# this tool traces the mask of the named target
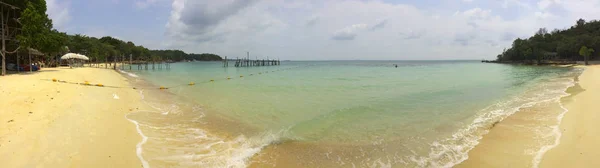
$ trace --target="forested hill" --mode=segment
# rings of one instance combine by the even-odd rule
[[[587,22],[580,18],[573,27],[563,30],[556,29],[549,32],[544,28],[539,29],[533,36],[526,39],[515,39],[512,46],[499,55],[497,57],[497,61],[504,62],[532,61],[553,60],[567,60],[571,61],[578,60],[583,60],[587,58],[582,55],[589,55],[590,59],[597,58],[600,54],[600,52],[593,52],[596,51],[600,51],[600,21],[594,20]]]
[[[127,42],[108,36],[100,38],[90,37],[83,35],[75,34],[77,35],[66,35],[66,44],[68,52],[71,52],[84,54],[96,60],[104,61],[105,60],[113,60],[112,56],[125,56],[128,60],[130,54],[133,60],[146,60],[150,61],[155,60],[161,60],[182,61],[186,60],[209,61],[218,61],[223,59],[215,54],[206,54],[208,53],[200,54],[186,53],[180,50],[151,50],[140,45],[136,45],[132,42]]]
[[[150,50],[151,55],[155,55],[166,58],[170,58],[173,60],[187,60],[208,61],[219,61],[223,59],[219,55],[207,53],[200,54],[196,54],[192,53],[188,54],[180,50]]]
[[[78,34],[74,35],[69,35],[54,28],[52,21],[47,14],[46,0],[0,0],[1,16],[2,14],[0,33],[4,35],[0,39],[2,47],[0,53],[2,60],[0,65],[2,70],[1,76],[6,74],[6,68],[5,64],[9,61],[14,62],[19,52],[27,52],[29,48],[35,49],[43,53],[43,56],[34,58],[48,61],[50,65],[54,62],[62,55],[70,52],[83,54],[88,56],[93,61],[113,61],[117,58],[129,58],[130,55],[133,60],[158,61],[174,61],[195,60],[206,61],[221,60],[220,56],[213,54],[191,54],[178,50],[151,50],[140,45],[136,45],[131,41],[126,42],[109,36],[98,38]]]
[[[6,36],[1,39],[4,43],[6,49],[1,52],[2,58],[17,58],[10,54],[20,51],[23,52],[28,48],[36,49],[44,54],[44,60],[56,60],[56,57],[70,52],[83,54],[89,57],[94,61],[111,61],[115,58],[129,57],[131,55],[133,60],[168,60],[172,61],[195,60],[209,61],[216,60],[221,60],[220,56],[213,54],[192,54],[177,50],[150,50],[141,45],[137,45],[130,41],[125,41],[109,36],[98,38],[79,34],[69,35],[54,28],[51,20],[47,14],[46,0],[1,0],[0,6],[3,10],[1,11],[3,18],[1,25],[5,25],[5,28],[0,28],[0,31]]]

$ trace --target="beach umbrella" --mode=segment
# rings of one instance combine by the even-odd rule
[[[88,60],[90,59],[86,56],[79,54],[72,53],[68,53],[64,55],[60,58],[64,60],[67,59],[75,59]]]
[[[66,60],[69,59],[74,59],[79,56],[76,55],[78,54],[72,53],[68,53],[62,56],[61,57],[60,59]]]
[[[89,60],[89,58],[87,56],[79,54],[77,54],[79,60],[80,59],[85,60]]]
[[[88,57],[80,54],[72,53],[68,53],[64,55],[60,58],[63,60],[72,60],[68,62],[70,62],[70,64],[72,64],[74,63],[73,60],[76,59],[88,61],[89,59]]]

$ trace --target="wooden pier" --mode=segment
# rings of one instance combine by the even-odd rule
[[[132,68],[132,66],[136,66],[137,68],[137,70],[155,70],[170,69],[170,62],[160,61],[136,61],[129,64],[128,65],[130,71]],[[121,69],[123,69],[125,68],[125,64],[124,63],[122,67],[121,65]]]
[[[158,59],[148,60],[132,60],[132,59],[131,55],[128,61],[124,56],[119,57],[115,56],[112,62],[109,61],[105,59],[104,61],[94,60],[90,60],[89,65],[91,67],[93,67],[109,69],[109,68],[117,70],[118,69],[124,70],[126,69],[131,70],[135,67],[137,66],[137,70],[160,70],[164,69],[168,70],[172,67],[169,65],[173,62],[169,61],[166,61]]]
[[[249,54],[248,52],[247,58],[237,58],[234,60],[229,60],[226,56],[223,60],[223,67],[228,67],[230,61],[234,61],[235,62],[234,66],[237,67],[245,67],[264,66],[273,66],[280,65],[281,61],[280,60],[270,59],[254,59],[256,60],[249,59]]]

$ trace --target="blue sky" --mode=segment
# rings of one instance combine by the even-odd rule
[[[213,53],[231,57],[242,56],[248,50],[255,56],[264,57],[278,57],[282,59],[305,60],[355,59],[382,60],[479,59],[492,59],[505,48],[510,46],[513,38],[531,36],[538,28],[545,27],[551,30],[555,28],[566,28],[574,24],[576,19],[583,18],[587,20],[600,18],[600,12],[595,12],[600,6],[600,0],[47,0],[49,16],[54,20],[55,27],[70,34],[78,33],[96,37],[111,36],[145,46],[152,49],[178,49],[195,53]]]

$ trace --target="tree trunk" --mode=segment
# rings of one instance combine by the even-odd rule
[[[3,9],[0,13],[0,23],[2,27],[1,36],[2,46],[1,53],[0,53],[2,57],[2,70],[1,74],[2,76],[6,75],[6,62],[5,58],[6,52],[5,54],[6,49],[5,38],[5,32],[6,30],[4,26],[4,11]],[[4,9],[4,8],[5,7],[1,8]]]
[[[20,72],[20,67],[19,60],[20,62],[19,58],[20,60],[19,52],[16,53],[17,55],[16,65],[17,67],[16,66],[17,72],[21,73]]]
[[[589,65],[588,62],[588,57],[590,56],[584,56],[585,61],[585,65]]]
[[[114,67],[113,65],[113,70],[116,70],[117,69],[116,65],[117,67],[117,56],[115,56],[113,57],[113,61]]]
[[[29,61],[30,71],[31,73],[33,71],[32,62],[31,56],[31,52],[28,48]]]

